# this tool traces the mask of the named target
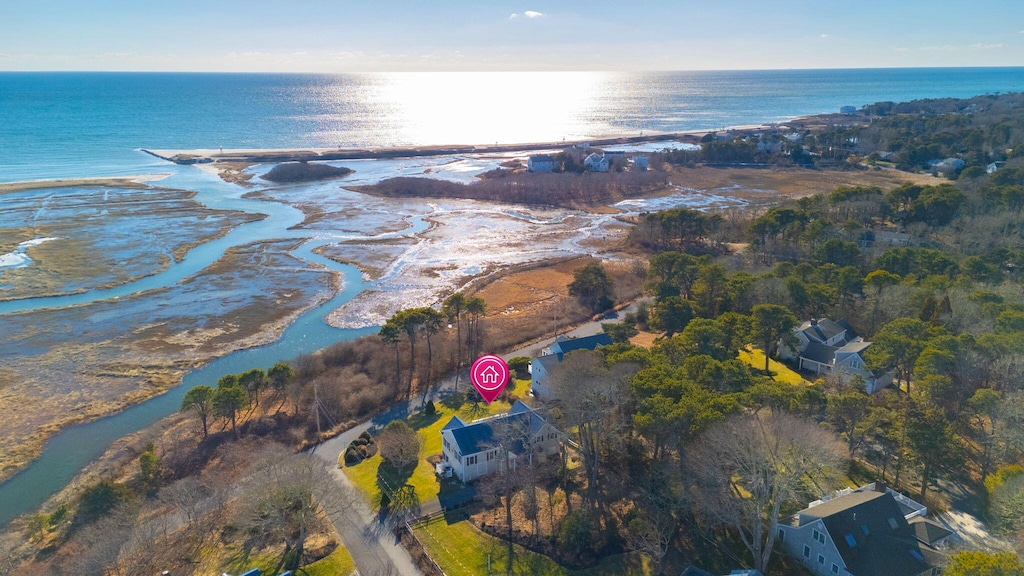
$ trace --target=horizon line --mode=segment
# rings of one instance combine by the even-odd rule
[[[662,69],[569,69],[503,70],[483,69],[393,70],[311,71],[270,71],[248,70],[168,70],[146,69],[128,70],[106,69],[91,69],[87,70],[67,69],[0,70],[0,74],[16,74],[21,73],[38,74],[53,73],[57,74],[88,73],[119,74],[245,74],[288,75],[347,75],[370,74],[467,74],[494,73],[494,74],[581,73],[628,74],[635,73],[687,73],[710,72],[777,72],[800,71],[848,71],[871,70],[953,70],[976,69],[1024,69],[1024,65],[965,65],[961,66],[887,66],[831,67],[748,68]]]

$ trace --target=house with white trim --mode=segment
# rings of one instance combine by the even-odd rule
[[[599,154],[595,152],[587,156],[584,161],[584,168],[592,172],[607,172],[609,168],[609,159],[603,154]]]
[[[779,547],[817,576],[935,576],[945,563],[944,543],[955,533],[927,516],[926,507],[877,482],[855,489],[846,489],[813,502],[806,508],[779,522],[776,537]]]
[[[549,173],[554,171],[555,165],[555,160],[551,155],[545,154],[541,154],[539,155],[531,155],[528,159],[528,171],[536,173]]]
[[[505,450],[501,444],[508,446],[509,465],[513,467],[534,464],[539,459],[544,460],[560,451],[560,432],[522,401],[517,401],[508,412],[466,423],[456,415],[441,429],[442,443],[442,463],[438,465],[438,470],[447,470],[462,482],[468,483],[499,470]],[[505,439],[501,434],[510,434]]]
[[[862,338],[844,321],[837,322],[825,318],[808,320],[793,330],[799,343],[795,349],[791,349],[787,346],[780,346],[780,357],[796,363],[799,369],[821,375],[835,372],[845,383],[857,376],[863,380],[867,394],[873,394],[890,384],[893,378],[892,371],[878,376],[866,367],[863,354],[872,344]]]
[[[598,347],[613,344],[611,339],[606,333],[600,333],[591,336],[570,338],[564,335],[557,336],[554,343],[549,347],[542,349],[540,356],[532,359],[530,364],[531,382],[531,390],[534,395],[543,398],[550,397],[550,376],[563,359],[565,354],[577,350],[594,350]]]

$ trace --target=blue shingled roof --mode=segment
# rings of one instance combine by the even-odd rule
[[[468,455],[478,453],[494,447],[498,444],[492,424],[500,422],[509,422],[528,431],[530,435],[537,434],[545,424],[544,420],[539,416],[529,406],[518,400],[507,414],[460,426],[450,426],[459,418],[455,417],[442,430],[450,430],[459,451],[464,455]],[[523,450],[522,441],[517,441],[512,451],[519,453]]]
[[[585,337],[573,338],[568,338],[556,341],[551,347],[552,352],[559,355],[560,360],[563,355],[573,351],[582,349],[593,350],[600,346],[610,345],[613,343],[610,337],[604,333],[594,335]]]
[[[466,426],[466,423],[459,418],[458,416],[454,416],[442,429],[442,431],[451,429],[460,428]]]

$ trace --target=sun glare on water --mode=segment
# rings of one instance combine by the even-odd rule
[[[448,73],[403,73],[381,74],[380,81],[368,96],[389,125],[381,127],[393,133],[397,141],[424,144],[473,144],[534,142],[584,138],[616,131],[598,112],[601,96],[607,89],[606,74],[585,72],[573,73],[526,72],[520,73],[452,72]]]

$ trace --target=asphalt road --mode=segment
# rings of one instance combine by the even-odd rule
[[[324,461],[346,499],[352,502],[349,508],[330,515],[331,520],[353,558],[359,574],[363,576],[408,575],[421,574],[406,551],[397,541],[386,518],[373,512],[365,498],[351,483],[338,466],[338,458],[351,442],[366,430],[378,430],[392,420],[405,418],[419,410],[429,401],[439,401],[455,391],[469,386],[467,369],[459,374],[447,377],[426,394],[395,405],[389,410],[370,419],[317,446],[312,452]],[[618,321],[621,315],[635,310],[635,303],[621,311],[608,314],[598,321],[589,322],[565,333],[568,337],[584,337],[602,332],[601,324]],[[516,356],[537,356],[541,350],[554,342],[554,338],[549,338],[502,355],[506,360]],[[441,509],[437,499],[421,503],[420,512],[425,513]]]

